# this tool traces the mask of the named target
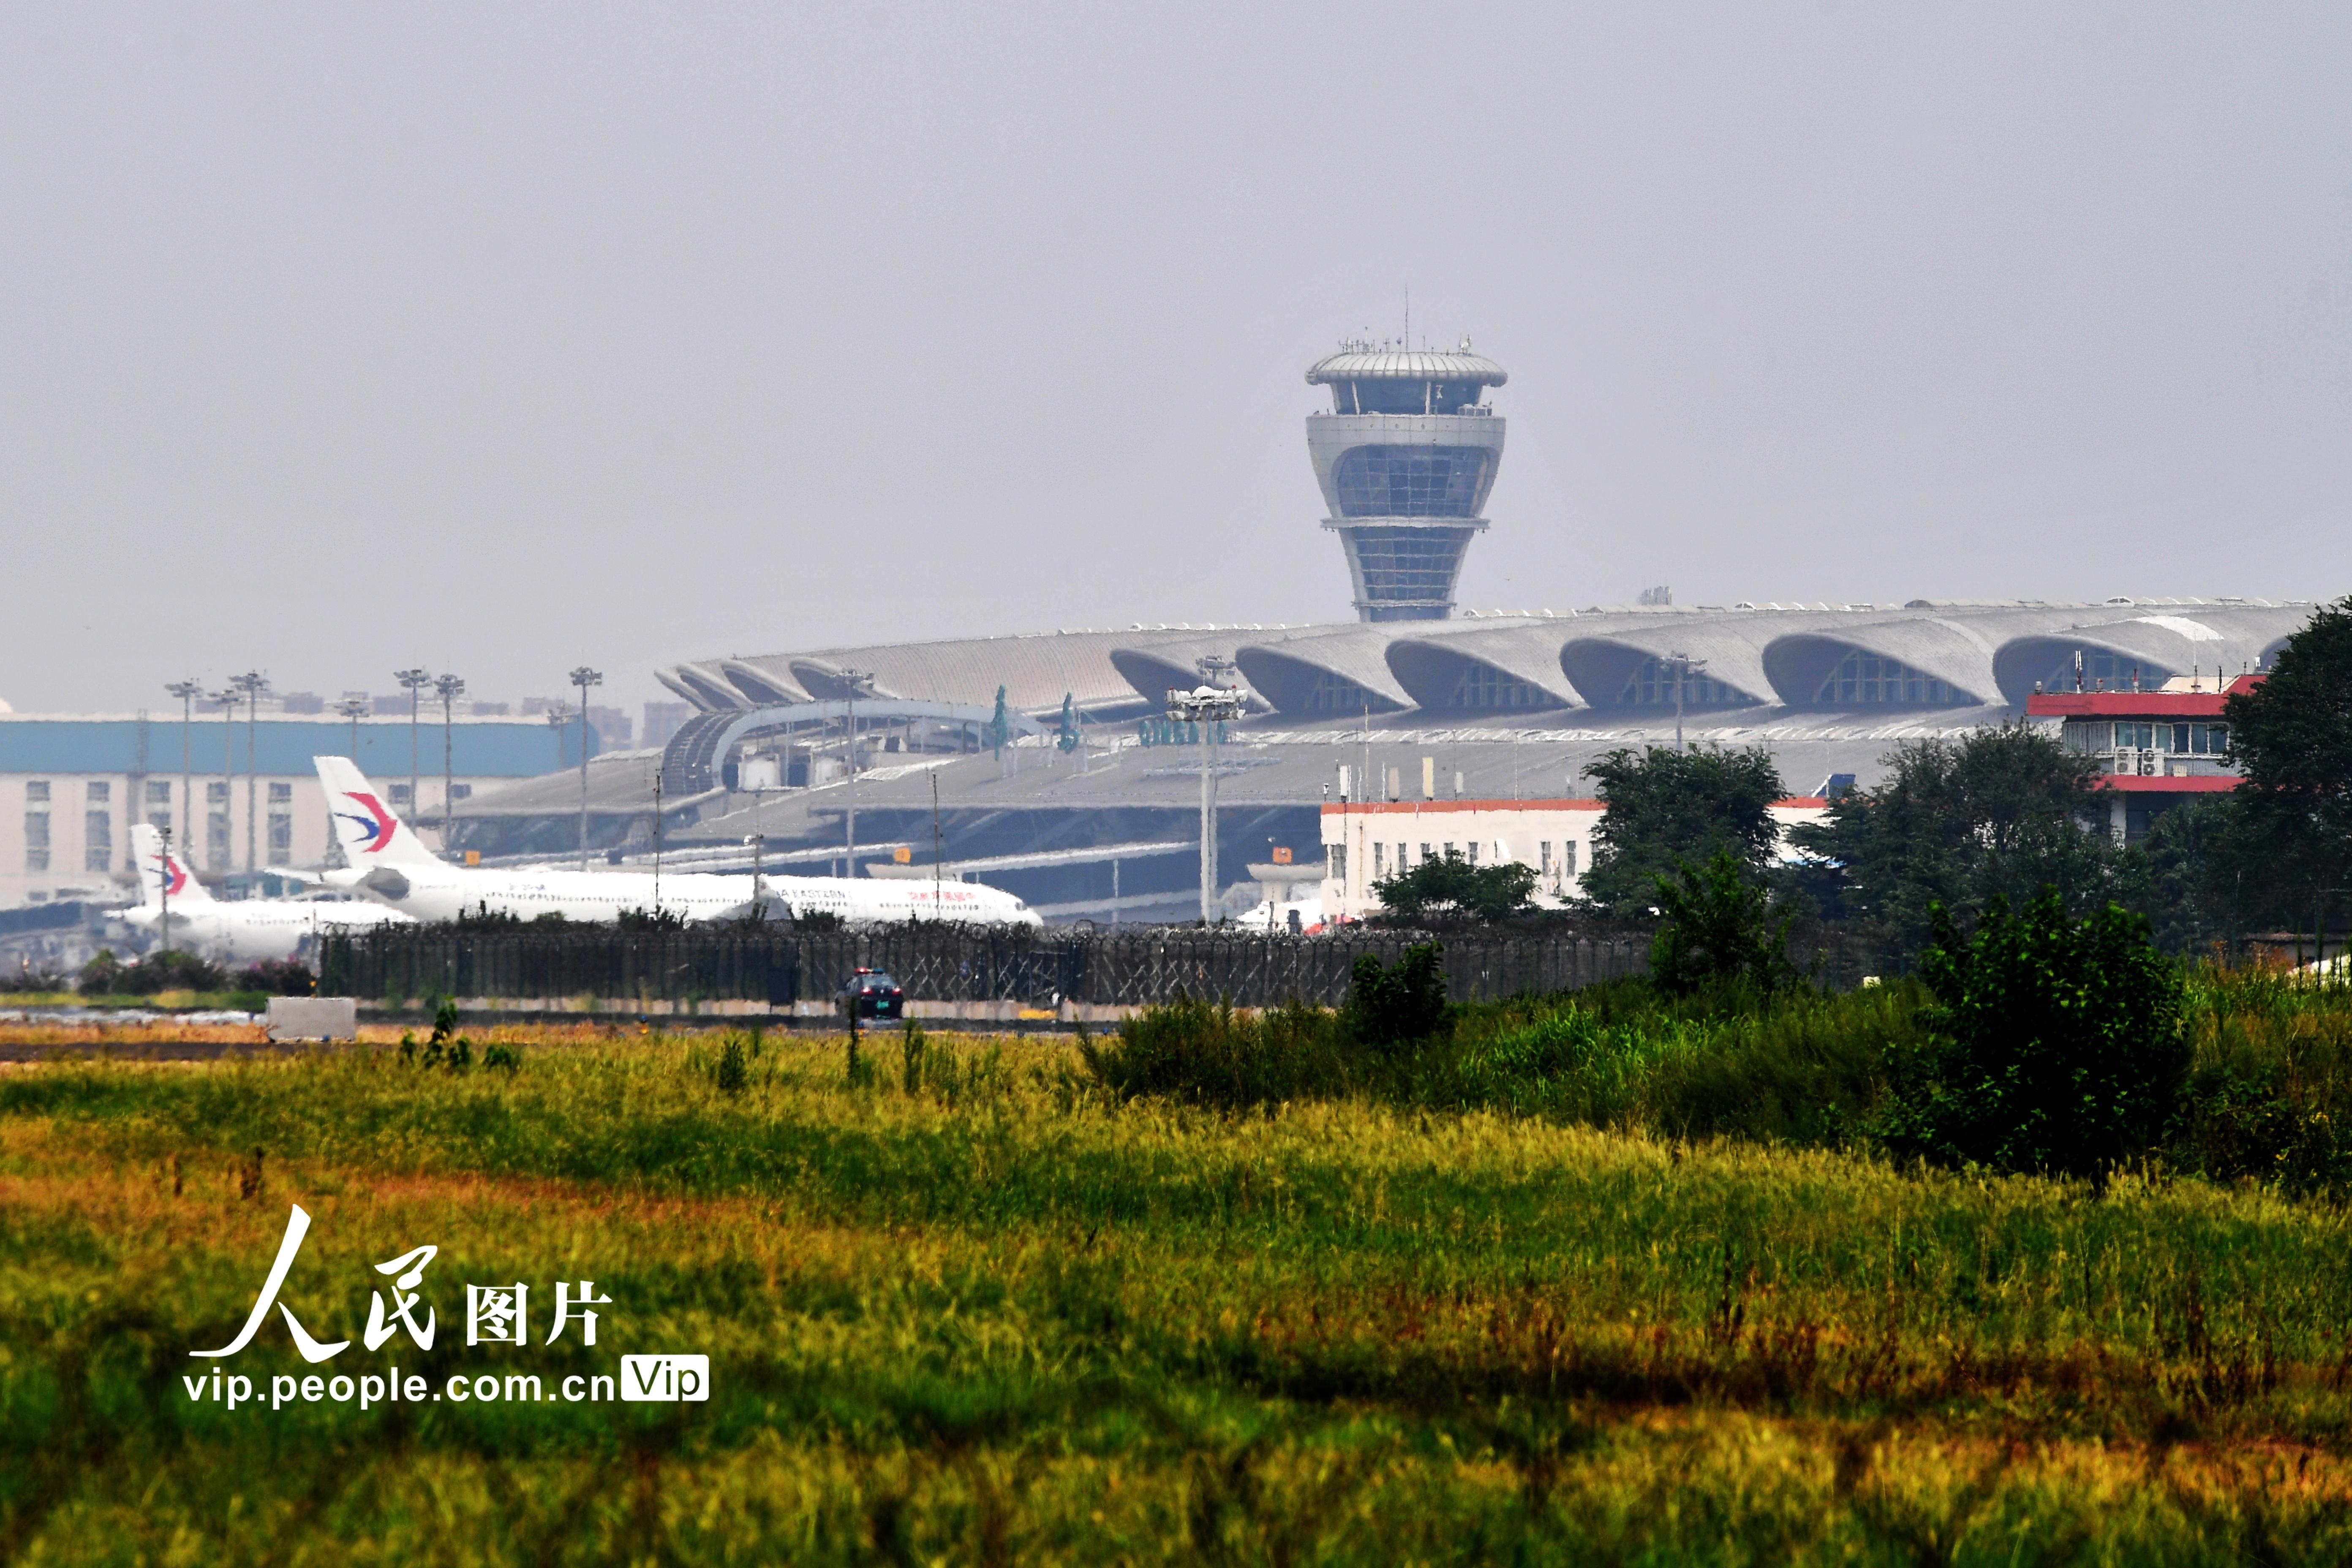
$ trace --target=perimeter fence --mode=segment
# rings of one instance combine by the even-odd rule
[[[788,926],[705,926],[667,931],[587,930],[477,931],[431,927],[384,928],[328,938],[320,952],[320,994],[367,997],[591,998],[667,1002],[822,1000],[859,967],[893,973],[910,999],[940,1002],[1010,1002],[1044,1008],[1064,1002],[1136,1005],[1170,1001],[1181,994],[1261,1007],[1297,998],[1336,1005],[1345,999],[1354,962],[1367,953],[1392,964],[1416,942],[1442,941],[1444,965],[1455,1000],[1488,1000],[1525,992],[1559,992],[1647,970],[1645,939],[1561,933],[1452,934],[1442,936],[1357,929],[1314,937],[1170,928],[1084,934],[1013,928],[920,925],[827,932],[798,931]]]

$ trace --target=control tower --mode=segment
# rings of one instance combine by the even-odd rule
[[[1485,388],[1507,383],[1503,367],[1473,353],[1466,336],[1454,352],[1433,352],[1350,339],[1307,372],[1307,383],[1331,388],[1334,407],[1307,416],[1309,454],[1329,512],[1322,526],[1341,535],[1360,619],[1370,622],[1448,618],[1461,563],[1471,537],[1489,526],[1480,513],[1496,475],[1506,423],[1481,401]]]

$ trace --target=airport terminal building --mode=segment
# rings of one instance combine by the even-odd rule
[[[1235,908],[1264,896],[1250,868],[1324,858],[1327,803],[1579,800],[1591,795],[1584,765],[1616,747],[1684,743],[1768,749],[1792,797],[1811,797],[1839,773],[1871,782],[1897,743],[2024,719],[2037,693],[2131,693],[2257,670],[2308,617],[2311,605],[2252,600],[2118,599],[2079,603],[1627,606],[1295,626],[1137,627],[697,659],[658,672],[696,711],[662,749],[602,756],[590,769],[590,845],[607,860],[647,864],[656,850],[682,868],[749,868],[753,837],[771,868],[927,876],[931,863],[1013,889],[1052,920],[1180,920],[1196,911],[1201,752],[1195,732],[1165,718],[1167,692],[1210,681],[1238,689],[1247,709],[1217,744],[1219,880]],[[457,843],[499,860],[577,852],[579,784],[561,775],[486,791],[459,823]],[[2179,792],[2139,798],[2118,822],[2135,835]],[[1497,837],[1518,848],[1580,837],[1524,830]]]

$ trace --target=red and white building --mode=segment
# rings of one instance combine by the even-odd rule
[[[2104,775],[2113,836],[2120,842],[2138,841],[2163,812],[2201,797],[2233,791],[2241,774],[2227,763],[2228,728],[2221,715],[2228,694],[2249,690],[2264,677],[2256,673],[2228,679],[2176,677],[2149,690],[2090,690],[2032,694],[2027,700],[2028,722],[2055,731],[2067,751],[2097,758]]]

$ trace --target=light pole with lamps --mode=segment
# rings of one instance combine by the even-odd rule
[[[184,759],[182,800],[178,819],[182,826],[192,825],[195,818],[195,805],[192,791],[192,712],[194,700],[204,692],[201,683],[193,679],[166,683],[167,693],[183,700],[184,706],[183,741]]]
[[[346,697],[336,702],[333,710],[347,720],[350,731],[346,752],[350,758],[357,766],[357,725],[360,718],[371,712],[373,704],[364,697]],[[339,835],[335,832],[333,803],[331,797],[325,803],[328,817],[327,843],[331,864],[344,863]]]
[[[444,857],[450,855],[453,838],[454,793],[453,709],[455,700],[466,690],[464,679],[446,673],[435,679],[434,687],[440,698],[444,711],[445,750],[445,788],[441,821],[441,841]]]
[[[259,671],[249,671],[231,678],[230,685],[242,695],[248,706],[248,735],[247,807],[246,870],[249,874],[257,869],[256,840],[257,819],[257,698],[269,686],[267,679]]]
[[[1686,654],[1674,652],[1667,655],[1667,662],[1672,664],[1675,671],[1675,747],[1678,752],[1684,749],[1684,718],[1685,690],[1689,679],[1694,674],[1704,673],[1708,666],[1705,659],[1693,660]]]
[[[431,683],[432,678],[428,671],[421,668],[395,671],[395,680],[407,690],[411,699],[412,757],[411,790],[407,802],[407,816],[413,825],[420,820],[419,782],[421,768],[421,754],[418,727],[422,689]]]
[[[1201,920],[1204,925],[1210,923],[1217,869],[1216,818],[1215,805],[1216,779],[1213,751],[1217,725],[1240,716],[1244,700],[1241,693],[1205,683],[1189,692],[1171,689],[1167,693],[1167,711],[1171,721],[1197,724],[1201,743],[1202,776],[1200,888]]]
[[[846,695],[846,743],[845,874],[854,879],[857,874],[856,860],[856,791],[857,759],[855,703],[859,695],[870,695],[874,677],[870,672],[844,668],[840,673]]]
[[[217,871],[234,870],[231,845],[230,818],[233,802],[234,761],[233,745],[233,723],[235,708],[242,694],[231,685],[206,694],[206,700],[220,707],[224,719],[224,754],[222,831],[218,860],[213,868]]]
[[[581,784],[579,835],[580,869],[588,869],[588,692],[590,688],[601,684],[603,678],[600,672],[583,665],[569,672],[569,682],[580,690],[580,780]]]

